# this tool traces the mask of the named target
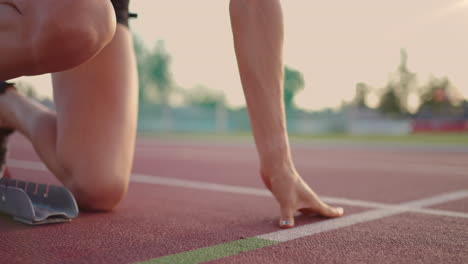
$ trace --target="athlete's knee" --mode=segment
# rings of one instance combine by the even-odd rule
[[[80,173],[75,173],[73,182],[71,183],[69,187],[73,194],[74,194],[80,208],[93,211],[109,211],[115,208],[124,197],[127,191],[128,183],[126,175],[110,175],[109,172],[103,171],[99,172],[83,171],[81,176]]]
[[[95,55],[106,45],[111,41],[115,32],[115,15],[110,1],[106,0],[72,0],[50,1],[37,1],[46,6],[39,9],[35,15],[34,23],[38,23],[34,26],[34,34],[32,40],[33,54],[39,73],[43,68],[47,68],[50,72],[61,71],[75,67],[91,58]]]

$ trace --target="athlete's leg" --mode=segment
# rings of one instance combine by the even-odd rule
[[[33,75],[61,71],[77,66],[94,56],[112,39],[115,29],[115,15],[109,0],[0,0],[0,80],[5,80],[25,75]]]
[[[235,48],[241,79],[248,108],[254,137],[261,163],[261,175],[266,185],[272,192],[279,203],[281,216],[279,224],[283,227],[294,227],[294,220],[293,215],[295,211],[303,208],[330,217],[342,216],[343,212],[341,208],[333,208],[322,202],[314,192],[303,180],[297,172],[292,161],[285,120],[283,97],[283,63],[282,59],[283,43],[283,18],[279,0],[231,0],[230,9]]]
[[[136,67],[130,31],[125,26],[118,25],[114,40],[92,60],[70,71],[53,74],[55,99],[57,108],[57,121],[58,126],[57,143],[58,161],[68,171],[60,178],[73,192],[83,207],[98,209],[105,209],[113,207],[122,197],[126,191],[132,164],[136,131],[137,107],[137,84]]]
[[[4,126],[16,128],[30,139],[39,155],[48,167],[75,195],[81,208],[97,210],[110,210],[117,204],[126,192],[132,162],[136,127],[137,103],[137,82],[135,61],[130,31],[125,26],[118,25],[114,38],[101,52],[85,64],[68,71],[53,74],[54,94],[57,110],[56,114],[11,90],[0,96],[0,117],[4,122]]]

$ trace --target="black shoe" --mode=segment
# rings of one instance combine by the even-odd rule
[[[14,83],[4,82],[6,81],[0,81],[0,94],[2,94],[10,87],[14,88]]]

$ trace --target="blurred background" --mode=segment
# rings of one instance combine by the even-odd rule
[[[283,1],[285,21],[285,71],[284,90],[289,132],[294,136],[310,138],[381,138],[418,139],[422,141],[457,143],[462,142],[468,144],[468,0],[401,0],[387,1],[357,0],[353,1]],[[131,1],[131,11],[139,13],[139,18],[131,22],[139,73],[139,132],[143,134],[215,134],[241,135],[249,133],[250,127],[235,59],[228,10],[229,0],[206,0],[190,1],[175,0],[171,1]],[[30,96],[53,108],[52,90],[49,75],[20,78],[21,89]]]

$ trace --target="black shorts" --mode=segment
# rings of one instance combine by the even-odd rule
[[[117,23],[124,25],[128,27],[128,19],[136,17],[137,15],[129,12],[129,0],[111,0],[111,2],[114,8],[116,15]]]

